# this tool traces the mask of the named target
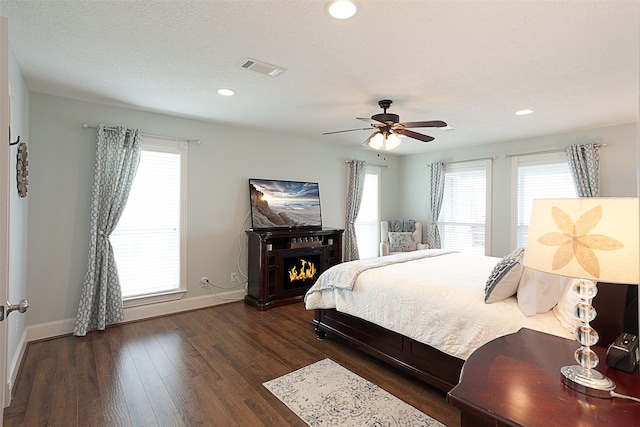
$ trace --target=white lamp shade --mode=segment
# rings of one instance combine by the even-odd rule
[[[378,133],[369,139],[368,145],[372,148],[378,150],[382,149],[384,145],[384,137],[385,136],[380,133]]]
[[[400,145],[402,141],[398,135],[392,134],[388,134],[386,138],[386,142],[385,146],[386,150],[392,150],[396,148]]]
[[[394,149],[398,147],[402,142],[401,138],[397,135],[389,133],[385,135],[385,134],[379,132],[369,139],[368,144],[371,148],[378,150],[383,150],[389,151]]]
[[[556,199],[534,200],[523,261],[524,265],[537,270],[565,276],[614,283],[637,284],[639,273],[639,235],[638,198],[579,198],[575,199]]]

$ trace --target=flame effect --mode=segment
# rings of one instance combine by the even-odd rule
[[[300,280],[304,280],[313,279],[316,273],[316,269],[315,264],[304,259],[300,259],[301,266],[299,272],[297,266],[294,266],[288,270],[290,282],[294,282]]]

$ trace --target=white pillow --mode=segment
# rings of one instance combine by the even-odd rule
[[[580,322],[575,315],[575,306],[580,300],[579,296],[574,293],[573,290],[574,282],[580,279],[570,279],[566,285],[558,303],[552,310],[562,325],[565,328],[573,333]]]
[[[523,267],[521,263],[524,253],[524,248],[518,248],[508,255],[501,259],[492,271],[485,285],[485,303],[491,303],[501,301],[515,294],[523,271]]]
[[[541,272],[527,267],[524,268],[517,291],[517,298],[519,307],[525,316],[531,316],[540,313],[544,313],[553,308],[559,301],[564,289],[570,278],[553,274]]]
[[[416,242],[413,241],[412,232],[388,232],[389,239],[390,251],[393,252],[403,252],[412,251],[416,250]]]

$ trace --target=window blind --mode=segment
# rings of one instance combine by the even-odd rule
[[[443,202],[438,221],[442,245],[443,248],[481,254],[486,254],[486,225],[489,211],[488,190],[489,160],[479,162],[467,162],[459,164],[450,164],[446,166]]]
[[[512,169],[518,174],[513,182],[517,183],[515,202],[515,208],[516,226],[514,231],[515,237],[515,247],[525,247],[533,200],[537,199],[560,198],[577,198],[574,182],[564,152],[512,157]]]
[[[356,237],[360,259],[375,257],[379,256],[379,245],[380,241],[379,232],[379,177],[378,168],[368,168],[365,179],[363,194],[360,210],[355,222]]]
[[[173,291],[181,289],[181,152],[158,151],[153,147],[143,146],[138,170],[126,205],[119,223],[110,238],[121,283],[123,298],[127,298]]]

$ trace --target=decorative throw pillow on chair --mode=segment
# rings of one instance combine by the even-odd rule
[[[390,252],[403,252],[412,251],[416,250],[416,244],[413,239],[411,232],[388,232],[389,240]]]

